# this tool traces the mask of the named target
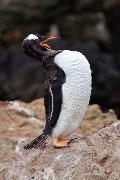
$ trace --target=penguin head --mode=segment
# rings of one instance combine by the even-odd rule
[[[41,54],[47,51],[48,51],[52,50],[50,46],[50,45],[47,44],[48,41],[54,39],[58,38],[56,37],[49,37],[41,36],[37,34],[33,35],[35,34],[31,34],[29,35],[23,40],[22,45],[24,49],[27,54],[31,52],[31,54],[33,50],[36,46],[37,51],[38,49],[40,54],[41,51]]]

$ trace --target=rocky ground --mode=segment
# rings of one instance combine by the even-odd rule
[[[28,142],[40,134],[45,122],[44,116],[44,112],[43,99],[39,99],[30,103],[26,103],[19,101],[7,102],[0,102],[0,153],[0,174],[1,180],[11,180],[15,179],[24,180],[36,179],[34,180],[45,179],[53,179],[55,180],[60,179],[101,180],[107,180],[120,179],[120,171],[119,173],[120,165],[120,123],[117,118],[113,110],[109,110],[107,113],[103,113],[98,105],[93,105],[89,106],[88,110],[85,117],[76,133],[72,137],[76,138],[67,148],[59,149],[52,148],[51,139],[49,139],[43,147],[35,150],[25,151],[22,147]]]

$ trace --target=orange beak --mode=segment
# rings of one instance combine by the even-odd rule
[[[43,46],[48,50],[52,50],[50,46],[46,44],[43,44],[46,42],[52,39],[55,39],[59,37],[50,37],[46,39],[39,44],[42,46]]]

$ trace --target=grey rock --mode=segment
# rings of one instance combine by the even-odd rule
[[[28,180],[34,178],[35,180],[40,179],[52,179],[57,180],[61,179],[66,180],[64,179],[89,180],[111,180],[120,178],[120,155],[119,157],[120,151],[120,142],[119,138],[120,134],[120,122],[115,122],[109,127],[102,129],[96,133],[89,137],[80,135],[81,134],[75,134],[74,137],[78,139],[76,139],[71,143],[69,147],[60,149],[55,149],[48,142],[48,145],[40,149],[28,151],[23,153],[22,156],[18,156],[11,158],[0,164],[1,179],[7,179],[8,177],[11,179],[17,179],[24,180],[22,179]]]

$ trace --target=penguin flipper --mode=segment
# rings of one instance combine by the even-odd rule
[[[57,67],[56,73],[54,77],[54,79],[50,85],[48,80],[48,83],[47,81],[48,86],[45,88],[44,93],[44,103],[45,107],[46,121],[45,129],[44,129],[46,133],[49,133],[47,134],[51,135],[52,131],[56,124],[60,114],[62,103],[62,85],[65,81],[65,74],[63,70],[61,68]],[[51,74],[50,78],[52,76]],[[49,80],[49,77],[48,78]]]
[[[35,148],[42,146],[45,142],[48,137],[48,134],[47,134],[43,132],[41,135],[36,138],[31,142],[23,147],[25,148],[23,149],[27,149],[25,150]]]

